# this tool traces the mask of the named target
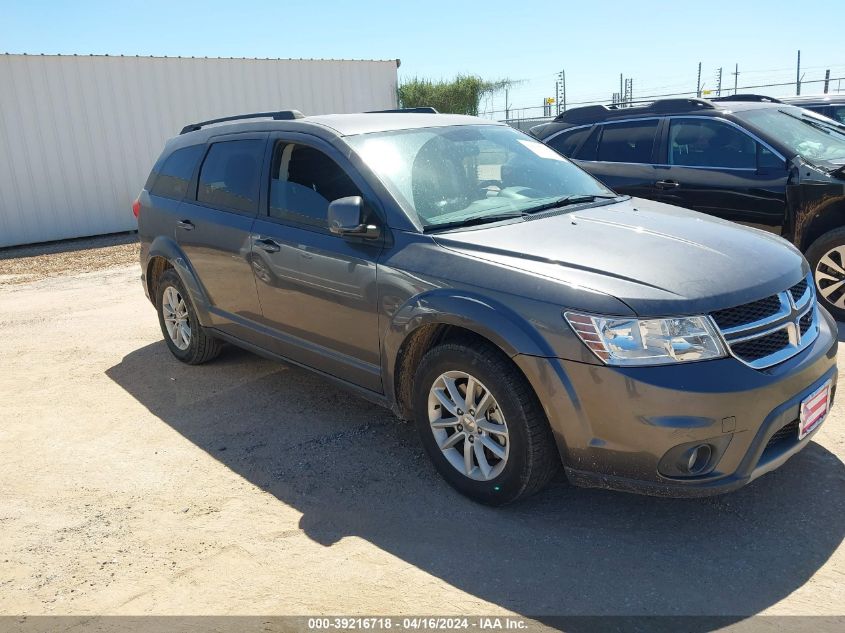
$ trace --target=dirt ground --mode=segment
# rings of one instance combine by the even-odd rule
[[[171,357],[162,340],[154,310],[142,294],[137,263],[90,271],[89,264],[50,262],[36,251],[24,260],[0,259],[2,275],[32,274],[0,289],[0,614],[522,614],[526,615],[689,614],[842,614],[845,609],[845,403],[840,402],[812,443],[781,469],[728,496],[699,500],[673,500],[570,488],[563,480],[524,503],[502,509],[481,507],[456,494],[435,475],[410,425],[306,372],[230,348],[213,364],[189,368]],[[124,243],[96,256],[86,249],[80,258],[122,263]]]

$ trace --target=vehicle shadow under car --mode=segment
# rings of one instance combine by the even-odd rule
[[[478,505],[457,494],[440,479],[424,454],[411,424],[336,387],[308,371],[264,360],[237,349],[227,349],[216,362],[202,367],[188,367],[172,359],[163,341],[135,350],[105,373],[161,420],[241,476],[303,513],[299,527],[314,541],[329,546],[346,536],[357,536],[461,590],[502,607],[531,617],[586,615],[732,615],[738,619],[761,612],[803,585],[829,558],[845,537],[845,468],[837,457],[815,442],[779,469],[731,495],[702,499],[678,500],[570,487],[562,477],[540,494],[518,504],[498,509]],[[716,628],[703,619],[698,626],[684,624],[685,630]]]

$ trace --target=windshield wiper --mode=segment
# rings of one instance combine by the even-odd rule
[[[462,219],[429,225],[423,228],[425,233],[452,228],[478,225],[503,220],[524,217],[524,212],[508,212],[497,214],[482,214],[470,216]]]
[[[532,214],[552,209],[581,203],[592,202],[599,199],[615,199],[619,196],[614,195],[594,194],[575,194],[562,197],[547,203],[527,208],[522,211],[523,214]]]

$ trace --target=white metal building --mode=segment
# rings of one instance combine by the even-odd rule
[[[0,247],[131,230],[136,226],[130,209],[166,139],[177,134],[184,124],[238,113],[297,109],[306,114],[342,113],[396,107],[397,60],[375,61],[24,55],[0,55]]]

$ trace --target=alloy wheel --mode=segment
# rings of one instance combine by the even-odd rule
[[[162,310],[165,326],[170,339],[178,349],[185,350],[189,349],[191,338],[191,327],[186,303],[180,292],[172,286],[168,286],[164,291],[162,297]]]
[[[501,473],[507,462],[509,451],[508,427],[499,404],[487,387],[470,374],[460,371],[449,371],[439,376],[430,389],[428,401],[429,423],[436,442],[448,462],[457,470],[470,479],[484,481],[492,480]]]
[[[818,292],[825,301],[838,308],[845,309],[845,246],[836,246],[828,251],[817,263],[814,272],[814,279]]]

